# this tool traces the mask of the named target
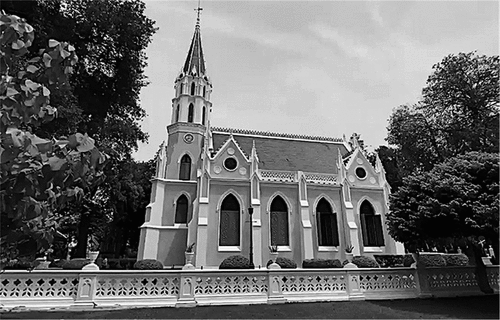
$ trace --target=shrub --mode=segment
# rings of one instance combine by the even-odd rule
[[[427,267],[435,267],[446,266],[446,261],[441,254],[420,254],[419,257],[419,261],[418,263],[423,265]]]
[[[387,254],[385,255],[374,255],[374,258],[381,268],[399,267],[403,267],[403,265],[404,255],[399,255]]]
[[[5,270],[24,270],[33,269],[34,267],[34,262],[32,261],[20,261],[16,259],[9,261],[4,267]]]
[[[302,268],[342,268],[342,264],[340,260],[336,259],[307,259],[302,262]]]
[[[276,262],[281,268],[286,269],[293,269],[297,268],[297,264],[292,260],[287,258],[281,257],[277,257],[276,260]],[[266,267],[270,267],[269,266],[272,262],[272,260],[269,260],[266,265]]]
[[[64,264],[68,262],[68,260],[62,259],[57,259],[59,260],[54,260],[50,263],[49,268],[62,268]]]
[[[376,260],[370,257],[366,256],[354,256],[352,262],[354,264],[360,268],[378,268],[380,267],[376,261]],[[348,262],[348,260],[345,260],[342,264],[344,267]]]
[[[403,261],[403,266],[406,267],[411,267],[411,265],[416,261],[412,258],[414,257],[410,254],[406,254],[405,256],[404,254]]]
[[[137,261],[137,259],[133,258],[123,258],[121,259],[120,260],[120,265],[125,269],[134,269],[134,266]],[[162,267],[163,269],[163,264]]]
[[[239,255],[233,255],[223,260],[219,266],[219,269],[251,269],[250,261],[246,257]]]
[[[133,266],[134,269],[145,270],[156,270],[163,269],[163,265],[162,262],[159,261],[154,259],[146,259],[144,260],[138,260]]]
[[[90,260],[82,258],[76,258],[65,262],[62,266],[63,269],[76,270],[80,270],[85,266],[89,264],[90,264]]]
[[[443,257],[445,260],[447,266],[464,266],[468,265],[469,260],[467,256],[464,254],[444,254]]]

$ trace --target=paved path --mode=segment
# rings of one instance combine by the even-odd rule
[[[80,312],[70,311],[22,312],[5,312],[0,314],[0,319],[215,319],[242,319],[246,318],[273,319],[423,319],[499,319],[499,295],[494,295],[454,298],[369,301],[334,302],[314,303],[295,303],[279,305],[222,306],[218,306],[187,308],[156,308],[140,309],[100,310]]]

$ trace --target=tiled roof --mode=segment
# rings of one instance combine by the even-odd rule
[[[215,150],[219,149],[232,133],[234,138],[238,143],[241,148],[247,155],[251,153],[253,140],[255,143],[256,149],[259,159],[259,168],[267,170],[299,171],[319,173],[337,173],[337,161],[338,154],[337,150],[340,148],[342,154],[348,153],[340,139],[320,137],[315,137],[283,134],[263,133],[253,131],[233,129],[227,129],[213,128],[213,145]],[[295,139],[290,137],[298,137]]]
[[[194,67],[198,76],[205,75],[205,64],[202,47],[201,38],[201,34],[199,25],[196,25],[195,30],[190,47],[183,69],[184,73],[190,74]]]

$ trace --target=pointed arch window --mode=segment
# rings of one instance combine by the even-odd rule
[[[373,207],[369,201],[364,200],[360,207],[360,215],[363,237],[363,242],[364,246],[384,246],[384,239],[383,232],[381,215],[376,215]]]
[[[177,200],[176,205],[175,219],[175,223],[187,223],[188,213],[188,200],[186,196],[185,195],[181,195]]]
[[[206,98],[206,86],[203,86],[203,97]]]
[[[196,87],[194,82],[192,82],[191,85],[191,95],[195,95],[195,89]]]
[[[234,195],[230,194],[224,198],[221,206],[220,213],[220,223],[219,242],[219,246],[240,246],[240,206],[238,201]]]
[[[193,104],[190,104],[188,110],[188,122],[192,123],[193,122],[194,114],[194,108]]]
[[[278,196],[273,199],[271,206],[270,218],[271,240],[271,245],[284,246],[289,246],[289,241],[288,208],[285,202],[282,197]]]
[[[175,122],[178,122],[179,120],[179,118],[180,108],[179,103],[176,108]]]
[[[184,89],[184,85],[182,82],[180,85],[180,93],[178,94],[183,94]]]
[[[191,171],[190,173],[191,167],[191,158],[186,154],[181,158],[179,176],[179,180],[190,180],[190,179]]]
[[[207,108],[203,107],[202,114],[202,125],[205,125],[205,123],[206,109]]]
[[[339,246],[339,239],[337,219],[336,215],[333,211],[330,204],[323,198],[318,202],[316,209],[317,230],[318,236],[318,246]]]

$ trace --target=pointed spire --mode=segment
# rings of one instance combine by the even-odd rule
[[[184,73],[187,74],[193,73],[198,76],[201,76],[205,74],[205,62],[202,48],[200,26],[200,13],[202,9],[200,6],[200,3],[198,3],[198,8],[193,10],[197,11],[197,20],[195,30],[185,63],[183,69]]]

